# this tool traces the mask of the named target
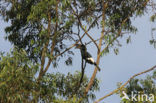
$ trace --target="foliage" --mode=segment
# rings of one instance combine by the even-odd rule
[[[91,89],[90,93],[86,96],[88,97],[84,97],[84,94],[85,88],[88,83],[89,82],[87,77],[85,76],[83,79],[83,83],[80,85],[78,84],[80,80],[81,73],[79,72],[74,73],[76,74],[71,74],[69,72],[66,76],[63,74],[58,73],[54,74],[49,74],[49,73],[44,76],[42,84],[47,87],[44,88],[51,88],[51,90],[55,90],[57,95],[57,97],[63,97],[63,101],[69,100],[69,102],[71,97],[71,100],[75,98],[76,98],[77,101],[80,101],[85,103],[89,101],[88,99],[90,98],[90,99],[94,100],[96,96],[95,95],[93,92],[99,90],[99,86],[98,85],[99,82],[96,78],[95,80],[92,88]],[[48,94],[52,93],[48,90],[44,91],[46,90],[42,91]],[[48,86],[47,84],[48,82]],[[49,91],[49,93],[47,92]],[[52,85],[54,86],[51,86]]]
[[[82,98],[81,102],[87,102],[89,98],[91,99],[95,99],[95,94],[92,92],[99,90],[98,83],[99,83],[97,79],[95,81],[90,93],[86,96],[88,97],[83,97],[83,92],[88,82],[88,78],[85,76],[83,82],[80,87],[78,87],[79,79],[81,75],[81,73],[77,72],[73,75],[69,73],[66,75],[60,73],[52,74],[46,73],[39,84],[36,80],[36,75],[38,71],[39,65],[37,64],[33,64],[26,55],[26,51],[25,53],[24,50],[17,51],[17,49],[14,49],[11,54],[7,54],[6,56],[1,55],[0,68],[0,100],[2,103],[7,102],[14,102],[18,103],[23,102],[35,102],[42,101],[47,103],[57,101],[61,101],[61,100],[65,102],[74,100],[75,97],[77,101],[81,98]]]
[[[151,33],[152,39],[148,42],[150,42],[150,44],[154,46],[155,49],[156,47],[156,43],[155,34],[154,36],[156,29],[156,28],[152,28]]]
[[[150,42],[150,44],[154,46],[155,49],[156,47],[156,43],[155,34],[154,36],[156,29],[156,27],[152,27],[151,31],[151,35],[152,39],[148,42]],[[154,23],[155,23],[156,17],[156,15],[155,10],[156,10],[155,6],[155,2],[153,1],[151,1],[150,5],[151,3],[151,7],[154,12],[150,18],[150,21]]]
[[[130,99],[132,95],[132,91],[135,95],[136,94],[140,95],[140,99],[141,97],[141,95],[145,94],[147,94],[149,97],[149,94],[153,94],[155,96],[154,99],[155,99],[152,103],[156,103],[154,101],[156,101],[156,75],[156,71],[152,73],[154,74],[153,75],[149,75],[144,79],[132,79],[129,83],[129,85],[125,88],[124,89],[124,90],[127,94],[129,97]],[[135,101],[125,100],[125,99],[120,102],[125,103],[144,103],[141,101],[142,102],[138,101]],[[150,101],[146,101],[146,103],[149,103],[147,102],[151,103],[151,102]],[[122,92],[121,94],[120,92],[122,98],[123,95]],[[144,98],[143,100],[145,100]]]
[[[26,58],[26,53],[23,51],[18,52],[20,51],[14,50],[11,54],[7,54],[6,56],[1,55],[0,66],[0,101],[3,102],[21,102],[21,101],[25,102],[29,102],[30,94],[34,92],[35,92],[34,88],[36,85],[34,81],[35,78],[34,77],[38,69],[38,65],[36,64],[37,65],[32,64],[29,60],[29,58]],[[34,95],[33,93],[32,95]]]

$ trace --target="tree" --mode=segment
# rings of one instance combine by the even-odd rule
[[[1,6],[0,7],[1,15],[6,22],[11,22],[11,25],[5,28],[7,34],[6,38],[14,45],[25,50],[27,54],[27,56],[31,61],[31,62],[40,64],[38,69],[37,82],[39,84],[43,84],[44,80],[47,75],[47,71],[52,63],[54,68],[59,64],[59,60],[63,57],[67,55],[67,60],[65,61],[67,65],[72,64],[72,55],[74,54],[70,49],[78,43],[84,44],[88,45],[92,43],[96,46],[97,56],[97,60],[96,62],[97,66],[100,62],[100,58],[105,54],[110,52],[109,51],[113,49],[116,54],[118,53],[118,46],[120,46],[118,39],[123,37],[127,32],[134,33],[138,30],[132,25],[131,18],[140,16],[144,14],[147,9],[150,0],[109,0],[61,0],[25,0],[4,0],[0,2]],[[85,77],[83,82],[81,82],[76,84],[80,85],[84,83],[85,90],[84,88],[80,93],[79,89],[75,88],[75,94],[79,94],[84,93],[83,97],[87,96],[92,91],[97,87],[95,78],[97,71],[96,67],[95,70],[89,82],[85,81]],[[93,28],[101,28],[101,35],[95,34],[97,38],[94,39],[89,32]],[[84,42],[84,36],[87,36],[91,41]],[[69,48],[66,42],[70,42],[72,44]],[[130,40],[130,35],[127,39],[127,44]],[[77,75],[75,74],[70,77],[71,78]],[[82,66],[82,70],[86,67]],[[53,78],[57,77],[55,74]],[[84,34],[80,33],[84,32]],[[68,94],[65,95],[68,96]]]
[[[95,99],[95,94],[91,92],[85,97],[83,96],[83,92],[85,88],[85,87],[89,81],[85,74],[84,79],[84,83],[81,84],[81,87],[76,86],[78,82],[80,77],[81,76],[79,72],[77,72],[74,74],[69,73],[66,75],[60,73],[52,74],[46,73],[42,79],[42,82],[38,83],[38,82],[35,75],[37,74],[39,68],[39,64],[35,63],[35,64],[31,62],[27,56],[26,52],[23,50],[18,51],[17,49],[14,49],[11,54],[7,54],[6,56],[1,55],[0,68],[0,78],[1,76],[0,83],[0,100],[2,103],[7,102],[12,102],[16,103],[23,102],[27,103],[28,102],[33,102],[37,103],[38,101],[47,102],[45,103],[54,102],[61,103],[58,101],[65,101],[63,102],[73,101],[74,103],[74,99],[78,101],[80,101],[80,100],[79,99],[83,97],[81,101],[86,102],[90,99]],[[96,79],[93,86],[91,91],[95,91],[99,89],[98,84],[98,80]],[[75,91],[73,91],[79,88],[78,93]],[[73,98],[70,96],[74,95]]]

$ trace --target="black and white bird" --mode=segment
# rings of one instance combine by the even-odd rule
[[[76,44],[76,48],[80,49],[81,55],[82,57],[87,63],[95,65],[98,69],[100,72],[100,68],[99,67],[94,60],[89,52],[87,52],[87,49],[85,45],[83,44]]]

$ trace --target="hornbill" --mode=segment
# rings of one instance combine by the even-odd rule
[[[82,57],[87,63],[95,65],[98,69],[100,72],[100,68],[99,67],[94,60],[89,52],[87,52],[87,49],[85,45],[83,44],[76,44],[76,48],[80,49],[81,55]]]

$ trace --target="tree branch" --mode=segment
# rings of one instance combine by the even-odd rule
[[[70,6],[74,14],[77,18],[78,20],[78,24],[79,22],[80,26],[85,33],[85,35],[86,33],[88,37],[93,41],[96,46],[99,52],[99,48],[96,42],[95,41],[90,35],[87,30],[86,31],[82,24],[78,14],[76,12],[72,7],[73,6]]]
[[[51,49],[50,56],[48,63],[45,68],[46,69],[42,69],[44,68],[44,65],[42,65],[41,64],[41,69],[37,80],[39,81],[44,74],[45,74],[49,67],[52,61],[52,58],[51,58],[53,55],[54,48],[56,43],[55,41],[56,41],[57,34],[58,20],[56,20],[55,30],[54,33],[54,37],[52,41]],[[47,51],[47,45],[48,47],[51,32],[51,14],[49,10],[48,17],[48,41],[46,43],[46,49]],[[59,1],[57,1],[56,8],[56,18],[58,18],[58,7]],[[43,63],[45,64],[45,54],[46,52],[44,54],[44,58],[42,58],[44,62]],[[40,63],[42,64],[42,62]]]
[[[99,38],[101,38],[99,42],[99,46],[98,44],[99,49],[97,53],[98,57],[97,55],[97,59],[96,64],[98,65],[100,61],[100,54],[102,43],[102,38],[104,35],[105,30],[104,32],[105,26],[105,13],[107,6],[107,1],[106,4],[103,0],[103,6],[102,19],[103,23],[102,24],[102,28],[101,37]],[[96,67],[95,66],[94,72],[86,88],[85,87],[85,91],[84,95],[86,96],[92,85],[94,81],[95,77],[97,73],[98,68]]]
[[[83,40],[82,39],[85,35],[86,33],[84,33],[78,41],[65,50],[59,54],[53,57],[53,59],[54,59],[63,54],[72,48],[78,43],[81,41],[79,40]],[[89,31],[94,24],[102,15],[99,15],[93,22],[86,31],[87,32]]]
[[[45,63],[45,55],[47,51],[47,49],[49,42],[51,31],[51,23],[50,25],[51,21],[51,15],[49,10],[48,15],[48,32],[47,41],[44,46],[42,51],[41,58],[41,68],[39,73],[38,80],[39,82],[39,80],[43,74],[44,67]]]
[[[96,46],[99,52],[99,48],[96,42],[95,41],[85,29],[82,24],[79,18],[78,17],[78,21],[80,25],[80,26],[87,35],[92,41]]]
[[[127,85],[131,80],[137,76],[144,74],[153,70],[156,68],[156,65],[154,66],[153,67],[142,72],[136,74],[131,77],[127,80],[128,81],[123,84],[123,85],[109,93],[109,94],[106,95],[94,102],[95,103],[97,103],[110,96],[116,93]]]
[[[49,67],[52,61],[53,53],[56,43],[57,32],[58,24],[58,20],[57,20],[59,16],[58,13],[58,8],[59,0],[58,0],[56,6],[56,11],[55,9],[56,13],[56,23],[55,27],[54,36],[51,47],[50,57],[47,65],[44,71],[43,70],[43,74],[45,74]]]

